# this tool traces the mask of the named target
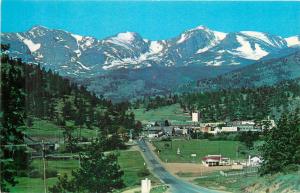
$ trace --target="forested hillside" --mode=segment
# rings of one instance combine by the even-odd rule
[[[199,110],[204,121],[231,120],[264,119],[268,116],[275,118],[279,118],[280,114],[289,110],[294,110],[295,108],[300,106],[300,78],[292,81],[285,81],[272,86],[265,86],[257,88],[228,89],[214,92],[194,93],[183,94],[181,97],[180,102],[182,108],[187,111],[192,111]]]
[[[6,55],[1,56],[2,68],[2,77],[9,76],[19,76],[22,82],[23,91],[25,94],[25,99],[24,104],[27,117],[26,121],[30,127],[33,118],[36,117],[42,119],[49,120],[60,126],[65,126],[67,121],[73,121],[76,126],[85,126],[90,129],[97,127],[108,133],[115,133],[121,125],[125,129],[132,129],[135,123],[133,114],[128,114],[127,110],[131,104],[125,102],[117,104],[113,104],[110,100],[107,100],[102,97],[98,98],[93,94],[89,92],[82,86],[72,83],[67,79],[60,76],[50,70],[41,69],[39,65],[30,64],[26,64],[19,60],[11,59]],[[21,71],[16,74],[15,68],[21,69]]]
[[[53,72],[51,70],[47,71],[38,65],[25,63],[20,59],[14,59],[10,58],[6,51],[9,46],[5,45],[1,45],[1,92],[0,125],[1,147],[0,151],[1,191],[8,191],[8,186],[17,184],[16,178],[30,175],[31,171],[31,159],[27,149],[28,143],[43,144],[42,139],[31,135],[29,131],[34,129],[36,135],[42,135],[46,126],[50,128],[52,134],[62,133],[64,147],[61,152],[66,153],[82,151],[85,150],[78,146],[78,142],[83,141],[94,141],[96,137],[101,142],[97,145],[101,146],[99,159],[107,159],[101,153],[105,151],[125,148],[124,141],[128,139],[129,130],[137,131],[141,125],[135,122],[134,114],[127,111],[130,107],[130,103],[125,102],[114,104],[112,102],[87,91],[85,87],[75,84]],[[91,136],[94,140],[85,138],[80,134],[83,129],[93,131]],[[111,164],[115,164],[117,171],[120,167],[114,163],[118,157],[110,157]],[[52,135],[43,139],[49,142],[54,142],[59,143],[62,141],[53,141]],[[36,125],[37,121],[44,124]],[[103,163],[100,167],[107,167]],[[76,129],[77,136],[73,133]]]
[[[252,88],[264,86],[271,86],[282,81],[287,80],[291,80],[296,79],[300,77],[300,53],[299,49],[295,49],[294,53],[290,53],[289,55],[274,59],[267,59],[234,71],[219,76],[215,78],[199,80],[195,89],[202,91],[208,91],[224,89],[245,88]]]

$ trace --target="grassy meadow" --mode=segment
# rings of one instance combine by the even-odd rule
[[[63,129],[50,121],[38,119],[34,119],[32,127],[27,128],[24,133],[25,133],[32,138],[49,141],[63,141]],[[95,137],[96,135],[96,131],[94,130],[88,129],[84,126],[81,130],[81,136],[87,138]],[[76,127],[74,131],[74,135],[79,135],[80,129]],[[75,124],[72,122],[67,122],[67,126],[71,126]]]
[[[144,178],[138,175],[139,171],[144,168],[144,160],[139,151],[119,151],[118,161],[124,173],[123,179],[126,187],[124,188],[126,189],[140,185],[140,180]],[[18,184],[14,187],[10,187],[11,193],[39,193],[44,192],[44,188],[43,179],[41,178],[17,177]],[[57,170],[58,174],[62,175],[65,173],[70,175],[72,170],[79,168],[79,160],[48,160],[46,166],[47,164],[47,169]],[[39,159],[35,159],[31,164],[32,167],[42,173],[43,171],[43,162]],[[57,177],[47,178],[47,186],[50,187],[54,185],[57,181]],[[155,184],[159,183],[158,179],[150,174],[148,177]]]
[[[194,139],[190,140],[183,140],[163,141],[154,141],[153,143],[157,150],[160,150],[159,156],[162,161],[175,162],[190,162],[194,161],[199,163],[203,157],[209,154],[220,154],[231,159],[244,159],[244,156],[237,153],[237,149],[243,146],[239,141],[219,141],[199,140]],[[191,154],[197,154],[196,158],[192,159]],[[180,151],[180,155],[177,155],[178,147]]]
[[[135,115],[136,120],[138,120],[144,123],[150,121],[159,121],[170,120],[183,121],[187,121],[191,120],[190,116],[188,114],[184,113],[179,104],[173,104],[175,105],[164,106],[156,109],[152,109],[147,111],[146,110],[145,108],[134,109],[133,111]]]
[[[43,179],[41,178],[20,177],[19,177],[17,178],[18,184],[14,187],[10,187],[11,193],[39,193],[44,192],[44,188]],[[57,170],[57,171],[59,175],[63,175],[65,173],[69,175],[70,175],[72,170],[78,168],[78,164],[79,166],[78,160],[47,160],[46,164],[46,168],[49,169],[53,170]],[[42,174],[43,170],[43,162],[41,159],[37,159],[32,161],[31,166]],[[51,178],[47,178],[47,186],[50,187],[54,185],[57,181],[57,177],[53,177]]]
[[[135,186],[139,186],[141,182],[139,182],[143,179],[145,179],[145,177],[141,177],[137,174],[144,168],[144,162],[145,162],[139,151],[122,151],[121,150],[120,155],[118,158],[119,163],[124,173],[123,179],[126,186],[130,187]],[[146,177],[148,178],[152,181],[152,185],[154,181],[154,183],[158,183],[160,181],[159,180],[150,174],[150,175]]]

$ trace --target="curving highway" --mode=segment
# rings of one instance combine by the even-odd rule
[[[218,191],[208,189],[203,187],[197,186],[177,178],[166,170],[157,159],[157,158],[154,154],[150,149],[147,144],[144,140],[141,140],[137,142],[139,146],[143,151],[144,156],[148,165],[152,170],[154,174],[155,175],[166,184],[170,187],[172,193],[218,193]]]

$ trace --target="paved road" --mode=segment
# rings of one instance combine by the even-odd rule
[[[149,148],[147,144],[142,140],[138,142],[138,146],[139,145],[141,149],[144,149],[143,153],[149,166],[158,178],[160,179],[171,188],[171,192],[174,193],[217,193],[217,191],[211,190],[198,186],[192,184],[185,181],[179,179],[174,176],[165,169],[157,159]]]

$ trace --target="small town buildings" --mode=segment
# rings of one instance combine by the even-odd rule
[[[221,133],[221,129],[218,127],[206,126],[201,128],[201,132],[206,133],[212,134],[215,135],[219,133],[220,131]]]
[[[166,126],[165,122],[161,122],[157,121],[154,123],[149,122],[147,126],[143,129],[144,136],[148,136],[149,138],[165,136],[187,136],[192,133],[198,132],[207,133],[215,135],[222,132],[226,133],[245,132],[249,131],[256,132],[260,132],[265,129],[270,129],[276,126],[274,120],[269,119],[256,122],[252,120],[247,120],[227,122],[209,122],[205,123],[197,122],[195,121],[199,121],[199,113],[193,113],[192,115],[193,121],[175,121],[169,122],[170,124]],[[265,123],[268,120],[268,128],[266,128]]]
[[[162,132],[162,128],[158,126],[149,126],[151,127],[147,127],[143,129],[143,135],[149,137],[147,138],[151,138],[158,137]]]
[[[175,126],[151,126],[149,127],[143,128],[143,135],[149,137],[147,138],[152,138],[164,136],[185,136],[189,134],[190,127],[185,127],[179,126],[181,127]]]
[[[202,160],[202,164],[207,167],[214,166],[223,166],[230,165],[230,159],[225,157],[222,157],[222,155],[209,155],[205,156]]]
[[[245,120],[247,121],[234,121],[227,124],[227,126],[234,127],[238,128],[237,129],[237,131],[254,131],[255,129],[255,122],[250,120]]]
[[[168,126],[164,126],[166,127],[162,127],[162,130],[164,134],[168,136],[172,136],[174,133],[174,127]]]
[[[149,135],[148,133],[148,138],[150,138],[151,139],[152,138],[156,138],[160,136],[158,134],[154,134],[150,133]]]
[[[188,129],[184,128],[175,127],[174,129],[173,127],[173,135],[178,135],[176,136],[181,135],[187,135],[188,133]]]
[[[219,122],[214,122],[200,123],[200,126],[203,127],[209,126],[213,127],[217,127],[221,125],[226,125],[226,123],[221,121]]]
[[[222,132],[245,132],[249,131],[256,132],[261,132],[263,129],[263,124],[262,124],[259,122],[257,123],[253,121],[249,120],[247,121],[235,121],[226,123],[226,125],[222,127]]]
[[[265,120],[261,120],[258,124],[262,129],[263,130],[269,130],[275,127],[276,127],[276,125],[275,120],[269,118],[271,117],[267,116],[269,117]]]

